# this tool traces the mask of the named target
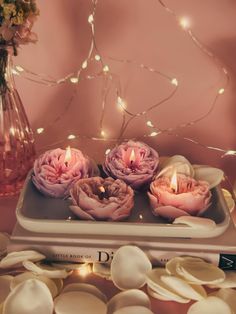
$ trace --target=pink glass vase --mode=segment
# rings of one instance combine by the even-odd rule
[[[33,133],[31,129],[20,97],[15,87],[15,83],[12,73],[12,55],[10,47],[1,46],[0,49],[0,196],[8,196],[17,194],[21,188],[25,178],[33,163],[35,155],[35,153]]]

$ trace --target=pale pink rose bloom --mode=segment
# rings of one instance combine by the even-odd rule
[[[74,182],[82,178],[92,177],[90,176],[98,175],[99,172],[97,167],[88,157],[84,156],[80,150],[75,149],[71,148],[71,159],[67,162],[65,162],[65,155],[66,151],[59,148],[52,150],[48,151],[43,154],[35,161],[34,166],[34,171],[32,176],[32,180],[37,189],[45,195],[52,197],[59,198],[64,198],[69,195],[69,191]]]
[[[159,162],[159,156],[157,152],[152,148],[146,144],[141,142],[137,142],[130,140],[119,145],[112,149],[106,156],[105,161],[103,167],[104,172],[109,176],[123,180],[135,190],[145,187],[151,182],[157,171],[158,166]],[[132,158],[132,162],[130,161]]]
[[[71,196],[73,205],[70,206],[71,209],[79,218],[87,220],[101,220],[118,221],[122,220],[126,218],[130,215],[132,207],[134,206],[134,192],[124,181],[117,179],[116,180],[110,177],[104,179],[100,177],[94,177],[92,178],[82,179],[76,182],[70,191]],[[104,189],[104,192],[101,190]]]
[[[173,220],[178,217],[187,215],[198,216],[202,214],[211,204],[211,193],[209,189],[209,183],[205,181],[197,181],[190,177],[183,175],[178,174],[178,191],[176,194],[170,186],[171,179],[168,177],[161,177],[153,181],[150,186],[150,191],[148,194],[150,202],[154,215],[158,215],[168,219]]]

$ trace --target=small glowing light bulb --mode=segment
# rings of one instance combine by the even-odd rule
[[[21,66],[17,65],[15,67],[17,71],[21,72],[25,71],[24,70]]]
[[[18,72],[14,69],[12,69],[12,74],[20,76],[19,75],[21,74]]]
[[[96,61],[100,61],[101,59],[100,55],[96,54],[95,57],[95,59]]]
[[[178,86],[178,80],[175,78],[173,78],[171,82],[172,85]]]
[[[151,127],[155,127],[154,126],[153,124],[150,120],[146,122],[147,126]]]
[[[77,77],[71,77],[70,79],[71,83],[75,84],[79,82],[79,78]]]
[[[103,72],[107,73],[108,71],[109,73],[109,66],[107,65],[106,64],[103,68]]]
[[[94,17],[92,13],[90,16],[89,14],[88,21],[90,24],[93,24],[94,21]]]
[[[40,127],[42,128],[39,128],[36,130],[37,134],[40,134],[44,132],[44,128]]]
[[[106,134],[104,130],[101,130],[101,133],[100,133],[103,138],[104,136],[105,138]]]
[[[143,219],[143,215],[141,213],[139,216],[140,221],[141,220]]]
[[[69,134],[71,135],[68,135],[67,139],[71,140],[76,138],[77,137],[73,134]]]
[[[232,150],[228,150],[224,155],[236,155],[236,151]]]
[[[126,109],[126,104],[124,100],[119,96],[117,98],[117,102],[118,108],[122,110]]]
[[[222,88],[218,90],[218,94],[222,94],[226,91],[224,90],[226,89]]]
[[[14,137],[15,133],[15,128],[14,127],[10,127],[10,132]]]
[[[86,69],[88,65],[87,60],[85,60],[82,64],[82,69]]]
[[[111,149],[107,149],[105,152],[105,155],[108,155],[110,153]]]
[[[152,132],[149,136],[154,137],[158,135],[160,133],[156,132]]]
[[[182,28],[184,29],[188,29],[190,27],[190,23],[189,18],[185,17],[181,17],[183,18],[180,18],[179,22]]]

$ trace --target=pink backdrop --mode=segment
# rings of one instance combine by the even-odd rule
[[[157,0],[121,0],[117,1],[107,0],[99,0],[96,19],[97,43],[102,54],[118,58],[132,59],[153,67],[179,80],[180,87],[175,97],[165,104],[152,112],[151,119],[155,124],[162,128],[174,127],[178,124],[193,120],[203,115],[208,110],[216,91],[223,85],[223,78],[213,61],[198,49],[183,30],[179,27],[173,17],[162,8]],[[192,30],[215,54],[225,65],[231,75],[231,82],[226,92],[217,103],[215,110],[207,118],[196,125],[181,130],[179,134],[190,137],[206,145],[220,147],[226,149],[236,149],[235,124],[236,109],[235,105],[236,97],[236,65],[235,61],[236,49],[236,27],[235,22],[236,2],[232,0],[178,0],[166,0],[166,4],[177,12],[179,16],[187,16],[191,19]],[[90,41],[90,29],[87,19],[91,11],[91,4],[89,0],[52,0],[48,1],[38,0],[41,13],[34,28],[39,38],[38,44],[22,47],[15,63],[36,72],[49,74],[54,77],[59,78],[75,70],[86,57]],[[49,145],[65,139],[70,133],[92,135],[99,134],[99,115],[101,108],[101,80],[81,82],[77,89],[78,93],[68,111],[64,114],[64,109],[68,103],[74,88],[74,84],[65,84],[54,87],[49,87],[34,83],[23,78],[17,78],[17,85],[33,128],[45,127],[45,133],[35,136],[38,150],[43,151]],[[159,77],[129,65],[106,60],[112,71],[120,75],[123,94],[131,111],[138,112],[169,93],[172,87]],[[161,155],[183,154],[194,162],[211,164],[225,169],[234,182],[236,175],[232,171],[236,164],[236,157],[229,156],[222,159],[220,153],[208,150],[170,135],[163,135],[153,138],[149,138],[147,142],[157,149]],[[105,128],[109,136],[117,136],[122,117],[115,105],[114,91],[111,91],[105,123]],[[72,146],[80,148],[98,161],[102,161],[105,149],[115,144],[108,142],[102,143],[79,139],[73,141]],[[126,137],[138,136],[148,131],[142,118],[129,126]],[[69,140],[53,146],[67,147]],[[58,114],[62,118],[55,124],[51,123]]]

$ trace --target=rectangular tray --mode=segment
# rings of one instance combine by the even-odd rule
[[[163,219],[152,214],[147,195],[144,193],[137,193],[135,196],[135,204],[130,217],[124,221],[120,222],[94,221],[89,221],[81,220],[72,213],[69,208],[70,200],[55,199],[43,196],[34,186],[31,180],[31,173],[29,173],[17,205],[16,212],[17,219],[20,225],[27,230],[35,232],[48,233],[57,233],[102,236],[100,235],[121,236],[158,237],[201,238],[207,238],[219,236],[227,229],[231,218],[228,209],[221,191],[220,186],[212,189],[213,200],[211,205],[208,210],[204,213],[204,217],[214,220],[216,224],[216,228],[208,230],[193,228],[189,226],[181,224],[175,224],[168,223]]]

